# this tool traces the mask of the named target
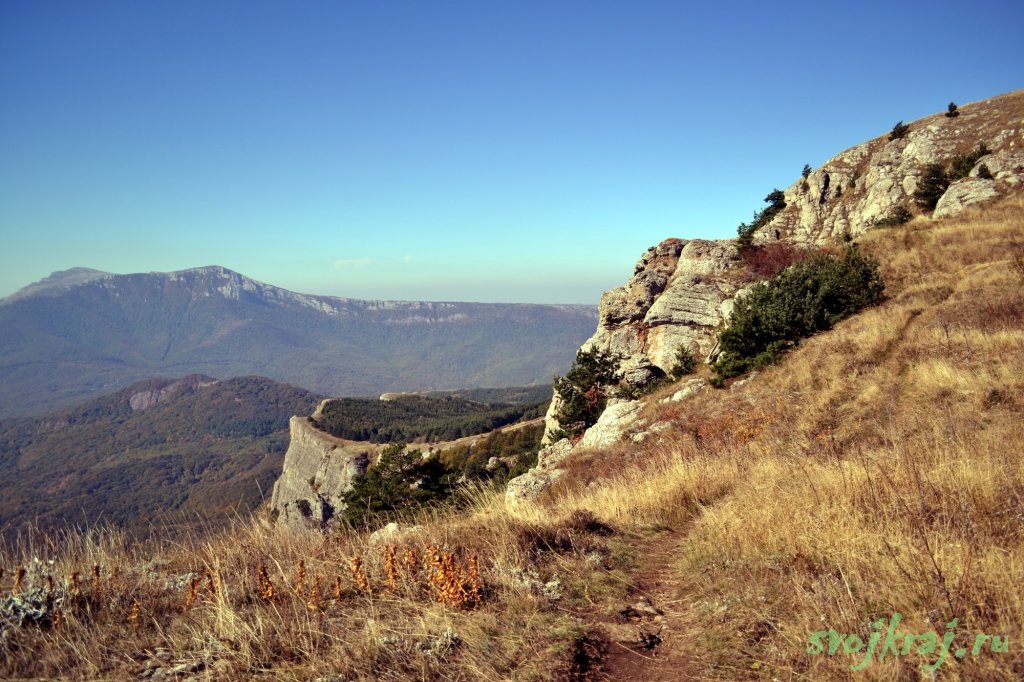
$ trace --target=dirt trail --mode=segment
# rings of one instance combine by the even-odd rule
[[[638,548],[642,566],[637,575],[627,603],[621,605],[621,613],[611,618],[598,619],[594,623],[606,632],[610,640],[602,667],[606,680],[641,680],[645,682],[675,682],[700,679],[692,654],[695,642],[694,618],[690,616],[687,603],[681,597],[680,580],[676,572],[686,538],[686,532],[681,530],[668,533],[641,543]]]

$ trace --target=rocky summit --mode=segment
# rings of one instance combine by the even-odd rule
[[[957,116],[931,115],[844,151],[783,190],[784,206],[752,234],[751,247],[744,248],[739,238],[715,241],[669,238],[647,250],[636,263],[633,276],[623,285],[604,294],[599,305],[597,330],[583,346],[619,355],[625,380],[640,387],[670,372],[678,349],[684,346],[707,360],[713,360],[717,334],[729,317],[735,299],[759,279],[755,260],[757,251],[835,247],[879,225],[891,224],[901,210],[904,222],[914,216],[950,217],[970,207],[1018,192],[1024,187],[1024,90],[959,107]],[[930,165],[947,169],[945,183],[932,210],[921,206],[916,196]],[[621,409],[591,427],[606,432],[610,421],[619,436],[633,421],[618,414]],[[556,430],[559,400],[557,393],[546,416],[548,432]],[[949,168],[967,158],[970,162],[963,178],[950,178]],[[584,436],[583,445],[594,441]]]

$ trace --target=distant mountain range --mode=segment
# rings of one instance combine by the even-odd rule
[[[120,275],[79,268],[56,273],[0,301],[0,417],[40,414],[153,377],[200,373],[220,378],[257,374],[329,395],[375,395],[382,392],[547,383],[570,365],[577,347],[595,331],[597,306],[373,301],[301,294],[264,284],[222,267],[212,266],[176,272]]]

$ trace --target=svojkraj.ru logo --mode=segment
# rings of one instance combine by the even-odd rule
[[[811,655],[833,655],[842,654],[860,658],[849,665],[851,670],[864,670],[874,661],[882,662],[891,656],[907,656],[915,654],[922,656],[936,656],[935,660],[922,666],[924,673],[934,673],[951,655],[959,660],[969,656],[977,656],[987,652],[1000,654],[1009,652],[1009,638],[1005,635],[991,635],[980,633],[971,637],[966,633],[957,633],[959,619],[955,618],[948,623],[943,633],[929,632],[915,634],[897,631],[897,627],[902,620],[902,614],[895,612],[888,621],[881,619],[874,622],[866,641],[858,634],[842,634],[833,629],[812,632],[806,652]]]

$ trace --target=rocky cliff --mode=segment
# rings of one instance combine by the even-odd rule
[[[274,485],[271,502],[271,516],[277,522],[293,528],[323,528],[341,507],[343,495],[351,489],[354,480],[365,472],[377,447],[370,443],[358,443],[333,437],[315,428],[310,418],[295,416],[290,419],[290,444],[285,457],[281,475]]]
[[[967,155],[983,144],[990,151],[976,159],[966,177],[950,183],[935,208],[934,217],[950,216],[971,206],[1024,188],[1024,90],[960,107],[955,117],[939,113],[910,123],[902,137],[885,134],[840,153],[784,190],[785,207],[752,235],[755,248],[778,242],[794,249],[838,244],[880,224],[900,206],[913,215],[922,213],[913,197],[928,164],[949,165],[956,155]],[[625,380],[639,386],[671,370],[677,349],[683,345],[706,359],[713,353],[717,331],[725,324],[736,296],[757,279],[734,239],[715,241],[669,238],[645,252],[635,266],[633,276],[625,284],[604,294],[600,300],[597,331],[583,346],[620,354]],[[559,406],[557,393],[546,416],[548,431],[559,427],[554,415]],[[991,178],[980,177],[983,164]],[[585,436],[580,445],[595,441]],[[606,430],[600,422],[593,428]],[[543,473],[550,477],[551,465]]]

